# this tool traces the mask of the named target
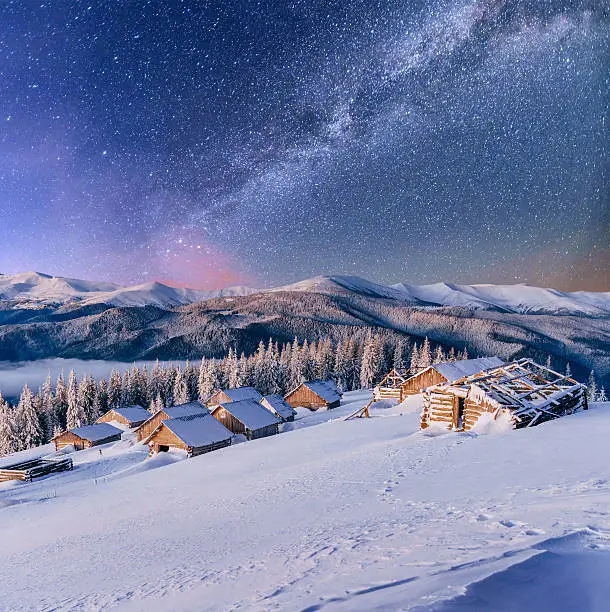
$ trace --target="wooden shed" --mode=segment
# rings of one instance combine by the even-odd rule
[[[206,406],[211,409],[212,409],[222,404],[249,399],[259,402],[262,400],[262,395],[253,387],[246,386],[236,388],[216,391],[206,402]]]
[[[72,444],[76,450],[80,450],[120,440],[123,431],[107,423],[96,423],[96,424],[74,428],[61,433],[56,436],[52,439],[57,451]]]
[[[293,407],[304,407],[312,410],[316,410],[320,408],[334,408],[340,406],[341,394],[338,390],[336,384],[330,380],[316,380],[302,383],[292,391],[285,396],[286,401]]]
[[[138,405],[133,405],[131,406],[118,408],[110,410],[96,420],[97,423],[110,423],[115,422],[120,423],[130,428],[138,427],[152,416],[149,411]]]
[[[250,440],[265,437],[279,433],[279,424],[282,422],[280,418],[273,414],[260,403],[252,399],[240,400],[242,401],[229,402],[216,407],[212,412],[213,416],[228,429],[235,434],[243,434]]]
[[[504,363],[498,357],[486,357],[477,359],[461,360],[451,362],[443,362],[431,365],[405,380],[400,386],[400,398],[402,402],[407,396],[421,393],[426,388],[435,385],[456,381],[468,376],[475,375],[489,369],[499,367]]]
[[[138,441],[142,441],[149,437],[157,428],[162,421],[177,418],[206,414],[210,413],[207,407],[200,401],[195,401],[184,404],[165,408],[152,416],[135,430]]]
[[[296,412],[280,394],[273,394],[265,396],[260,403],[268,410],[280,418],[282,421],[287,422],[294,421],[296,414]]]
[[[210,452],[230,445],[233,434],[217,420],[208,413],[181,417],[161,421],[159,425],[145,441],[150,447],[152,453],[167,451],[171,448],[178,448],[186,451],[189,457],[195,456]]]
[[[401,395],[401,385],[406,381],[408,377],[406,373],[399,373],[396,369],[392,369],[378,384],[373,390],[373,395],[374,401],[377,401],[385,399],[400,399]]]
[[[483,414],[492,414],[494,419],[507,415],[514,428],[528,427],[587,408],[586,387],[570,378],[525,358],[486,372],[457,381],[431,387],[425,390],[421,424],[422,430],[435,423],[449,429],[467,431],[475,426]]]

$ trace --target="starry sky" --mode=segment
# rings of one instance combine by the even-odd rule
[[[231,285],[270,286],[328,273],[356,274],[380,282],[525,282],[564,289],[608,290],[610,207],[608,133],[610,10],[605,0],[295,0],[142,1],[4,0],[0,5],[0,272],[9,273],[32,269],[51,274],[132,284],[155,279],[207,289]]]

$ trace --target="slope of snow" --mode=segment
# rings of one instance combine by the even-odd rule
[[[126,441],[101,449],[74,453],[76,469],[27,484],[0,485],[0,596],[3,610],[55,609],[185,610],[440,610],[463,609],[526,610],[525,592],[539,609],[604,611],[608,595],[608,551],[610,543],[610,446],[606,443],[610,426],[610,403],[530,429],[495,435],[460,434],[434,430],[418,431],[420,398],[414,395],[405,405],[385,403],[373,408],[374,419],[342,420],[370,398],[370,390],[345,394],[342,408],[302,415],[281,435],[233,446],[183,462],[178,452],[144,460],[144,447]]]

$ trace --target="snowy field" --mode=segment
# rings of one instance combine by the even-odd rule
[[[610,580],[610,404],[596,405],[589,411],[517,432],[486,434],[419,431],[419,396],[400,406],[377,406],[371,419],[345,421],[341,418],[368,402],[370,391],[346,393],[342,408],[314,413],[303,410],[282,435],[237,445],[183,462],[180,453],[168,453],[149,459],[145,448],[128,440],[73,454],[75,471],[50,476],[30,484],[0,483],[0,610],[279,610],[328,611],[415,610],[426,612],[459,610],[528,611],[608,611]]]

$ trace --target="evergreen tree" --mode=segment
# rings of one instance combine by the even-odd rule
[[[433,359],[433,363],[435,364],[444,362],[445,358],[445,356],[442,348],[439,344],[436,348]]]
[[[97,387],[94,399],[93,408],[93,413],[98,419],[100,415],[105,414],[108,410],[108,395],[107,384],[105,379],[101,379]]]
[[[400,340],[396,343],[395,347],[392,360],[392,368],[401,373],[404,369],[404,351],[405,347],[404,345],[404,341]]]
[[[180,369],[180,367],[176,367],[176,374],[174,380],[173,397],[174,401],[174,405],[179,405],[187,403],[190,401],[188,387]]]
[[[597,401],[597,383],[594,370],[591,370],[588,380],[587,389],[587,398],[589,402]]]
[[[67,390],[62,372],[58,376],[55,389],[54,400],[54,408],[56,425],[61,430],[65,429],[67,420]]]
[[[292,389],[296,387],[305,380],[304,373],[304,365],[301,356],[301,348],[300,350],[298,339],[295,337],[291,348],[289,365],[288,366],[288,376],[289,388]]]
[[[453,347],[451,347],[449,352],[448,359],[449,362],[455,362],[456,360],[455,348]]]
[[[601,402],[606,402],[608,401],[604,387],[602,386],[597,394],[596,400],[594,401]]]
[[[419,371],[420,367],[420,361],[418,348],[417,343],[414,343],[412,351],[411,359],[410,364],[410,374],[413,375]]]
[[[566,377],[570,377],[572,376],[571,369],[569,361],[566,362],[565,375]]]
[[[120,372],[114,368],[109,377],[107,393],[108,393],[108,409],[115,409],[121,407],[121,395],[122,381]]]
[[[546,364],[546,368],[551,369],[552,369],[551,355],[549,354],[547,354]]]
[[[218,383],[215,364],[213,360],[207,360],[203,358],[200,367],[198,381],[198,396],[201,401],[206,401],[218,387]]]
[[[15,452],[19,449],[19,443],[15,433],[15,425],[13,416],[13,412],[9,404],[4,399],[0,392],[0,456],[2,456]]]
[[[97,387],[91,374],[84,375],[78,385],[77,396],[77,402],[83,415],[83,424],[92,424],[101,414],[96,413],[95,404],[95,400],[97,393]]]
[[[16,409],[15,416],[16,429],[18,436],[18,445],[19,449],[27,449],[42,444],[43,440],[43,434],[39,419],[34,407],[33,397],[28,385],[26,383],[21,394],[19,402]]]
[[[361,363],[360,376],[360,384],[361,388],[368,388],[373,386],[379,374],[381,367],[383,350],[379,339],[370,333],[366,337]]]
[[[419,356],[419,364],[420,368],[425,368],[429,367],[432,363],[431,349],[428,337],[426,336],[422,345]]]
[[[74,370],[70,371],[67,393],[67,411],[66,416],[67,428],[70,429],[82,426],[86,424],[84,411],[78,401],[78,387]]]
[[[50,441],[53,437],[55,428],[58,426],[55,409],[53,387],[50,372],[43,384],[40,394],[41,396],[41,411],[43,434],[45,441]]]

